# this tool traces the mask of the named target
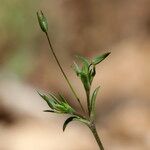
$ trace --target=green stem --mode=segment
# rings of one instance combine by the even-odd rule
[[[87,103],[88,113],[90,117],[90,89],[88,90],[86,90]]]
[[[104,150],[104,148],[99,136],[97,132],[97,130],[94,123],[91,123],[91,125],[89,127],[93,134],[98,145],[100,149],[100,150]]]
[[[71,90],[78,102],[83,112],[85,112],[85,111],[80,101],[80,100],[77,95],[74,89],[73,88],[73,87],[70,82],[63,69],[55,53],[52,45],[48,34],[49,33],[45,32],[49,45],[53,55],[61,71],[69,86]]]

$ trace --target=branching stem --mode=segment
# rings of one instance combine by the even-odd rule
[[[89,123],[90,121],[89,125],[88,125],[93,134],[96,141],[100,149],[100,150],[104,150],[104,148],[99,136],[97,132],[96,125],[95,124],[95,115],[93,116],[92,114],[91,116],[91,111],[90,104],[91,106],[90,102],[90,98],[91,84],[88,90],[86,90],[87,102],[89,116],[90,118],[89,119]]]
[[[97,130],[95,124],[96,123],[91,123],[91,125],[89,127],[92,132],[97,143],[100,149],[100,150],[104,150],[104,148],[99,136],[97,132]]]

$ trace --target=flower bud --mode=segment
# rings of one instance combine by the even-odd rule
[[[46,33],[48,30],[48,25],[47,20],[42,11],[38,11],[37,14],[38,21],[40,26],[42,30],[42,31]]]

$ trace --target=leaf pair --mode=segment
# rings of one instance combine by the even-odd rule
[[[74,61],[74,67],[73,67],[75,72],[76,72],[77,75],[81,80],[85,89],[85,90],[89,90],[91,84],[90,81],[90,74],[89,69],[90,63],[88,59],[84,57],[80,56],[77,56],[77,58],[81,60],[82,64],[82,68],[80,68]]]
[[[92,83],[93,79],[96,74],[96,71],[95,66],[104,60],[110,53],[110,52],[106,53],[105,53],[99,56],[95,57],[90,61],[86,58],[81,56],[77,56],[80,61],[81,59],[82,64],[82,68],[80,68],[74,61],[74,67],[73,67],[78,77],[80,77],[81,80],[83,84],[86,91],[89,90]]]
[[[72,114],[76,111],[67,103],[67,101],[63,96],[59,94],[59,97],[58,98],[53,95],[54,94],[49,94],[49,96],[45,95],[46,94],[42,94],[38,92],[39,95],[46,101],[48,105],[51,109],[49,110],[45,110],[45,112],[52,112],[62,114],[62,113],[65,114]]]

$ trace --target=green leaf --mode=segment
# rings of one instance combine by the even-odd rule
[[[88,75],[89,73],[89,66],[87,64],[83,63],[82,69],[82,73],[84,73]]]
[[[82,62],[87,64],[90,65],[90,63],[88,59],[82,56],[81,56],[77,55],[79,56],[75,56],[82,61]]]
[[[106,52],[108,53],[105,53],[99,56],[96,56],[94,59],[93,57],[92,64],[97,65],[98,64],[106,58],[111,52]]]
[[[76,73],[78,77],[79,75],[81,71],[81,70],[77,64],[76,65],[76,61],[75,63],[74,61],[73,68]]]
[[[100,86],[96,88],[93,93],[91,99],[90,107],[91,113],[90,112],[91,117],[94,117],[95,115],[95,103],[97,94],[99,90]]]
[[[74,114],[75,110],[68,104],[66,100],[63,96],[59,94],[59,96],[60,100],[52,94],[50,93],[49,95],[52,97],[49,97],[45,95],[38,92],[38,93],[47,103],[52,110],[46,110],[46,112],[62,113],[65,114],[72,114],[70,115]]]
[[[60,104],[63,108],[62,109],[63,112],[69,114],[73,114],[75,111],[69,104],[63,95],[59,94],[58,93],[60,100]]]
[[[54,108],[53,105],[53,100],[52,100],[47,96],[45,94],[41,94],[41,93],[37,91],[40,96],[47,102],[48,106],[52,109]]]
[[[89,90],[90,86],[90,75],[89,68],[91,64],[90,63],[88,59],[84,57],[80,56],[76,56],[80,61],[81,59],[82,65],[82,69],[80,69],[78,65],[74,62],[74,69],[77,75],[78,76],[79,76],[84,86],[85,90]]]
[[[49,94],[57,105],[57,103],[60,104],[60,102],[56,96],[55,96],[51,93],[49,93]]]
[[[64,132],[68,124],[72,121],[78,121],[88,126],[90,125],[89,119],[88,121],[86,118],[85,118],[81,116],[75,115],[70,117],[64,122],[63,126],[63,130]]]
[[[60,94],[58,94],[61,101],[62,101],[68,104],[68,103],[64,96]]]
[[[63,114],[62,112],[55,110],[44,110],[44,112],[51,112],[52,113]]]
[[[82,71],[83,73],[88,74],[89,72],[89,67],[90,63],[88,59],[82,56],[76,56],[80,61],[81,59],[82,64],[83,62]]]
[[[53,110],[44,110],[44,112],[50,112],[55,113],[55,111]]]
[[[79,75],[82,82],[84,86],[85,90],[89,90],[90,86],[90,82],[89,81],[88,75],[82,72],[81,71],[80,75]]]
[[[66,109],[63,105],[59,104],[56,104],[55,106],[55,110],[59,111],[63,113],[64,113]]]
[[[76,118],[78,117],[74,116],[71,116],[73,117],[69,117],[64,123],[63,126],[63,130],[64,132],[68,124]]]
[[[62,102],[62,107],[63,105],[65,109],[65,113],[70,114],[74,114],[75,112],[75,111],[68,103]]]
[[[88,66],[85,67],[84,65],[82,68],[82,70],[80,69],[78,65],[74,62],[74,69],[78,77],[80,77],[81,80],[83,84],[85,89],[89,89],[90,84],[89,86],[90,83],[89,80],[89,74],[86,72],[88,72],[87,68],[88,70]]]

